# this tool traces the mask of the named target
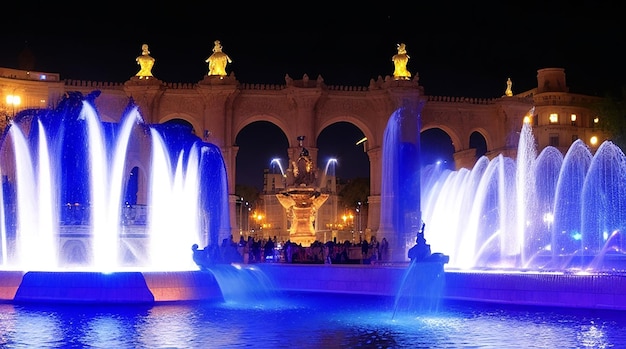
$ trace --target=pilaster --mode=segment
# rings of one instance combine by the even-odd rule
[[[131,79],[124,83],[124,90],[127,96],[132,99],[137,106],[146,123],[158,123],[158,107],[160,99],[166,88],[164,84],[159,80],[153,77],[149,77],[151,78],[134,76]]]

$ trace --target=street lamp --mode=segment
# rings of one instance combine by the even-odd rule
[[[241,197],[239,199],[240,210],[239,208],[239,231],[240,235],[243,235],[243,215],[244,199],[245,198]]]
[[[355,241],[354,216],[351,212],[346,212],[342,217],[344,228],[349,227],[352,236],[352,240],[353,244]]]
[[[15,114],[15,108],[21,104],[21,97],[17,95],[7,95],[6,97],[6,101],[7,105],[12,107],[12,112],[11,116],[7,116],[6,122],[7,120],[7,122],[14,118]]]
[[[262,228],[262,220],[264,217],[262,213],[259,213],[255,211],[253,215],[253,217],[256,221],[255,230],[255,236],[256,234],[256,228],[258,228],[259,232]]]
[[[358,230],[361,237],[362,234],[362,202],[358,201],[357,204],[356,210],[358,217]]]

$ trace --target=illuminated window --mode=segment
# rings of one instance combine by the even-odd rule
[[[549,122],[553,124],[558,123],[558,114],[554,113],[551,113],[549,117]]]
[[[577,115],[575,114],[571,114],[571,125],[574,126],[576,125]]]
[[[559,147],[559,136],[557,133],[553,133],[549,135],[549,146]]]

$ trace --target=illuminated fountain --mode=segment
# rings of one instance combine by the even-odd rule
[[[208,273],[201,277],[192,274],[199,269],[191,259],[191,245],[216,245],[230,235],[225,167],[219,148],[193,135],[191,128],[178,124],[149,125],[144,123],[136,107],[131,104],[119,124],[102,122],[92,104],[95,94],[85,97],[76,92],[67,95],[56,110],[35,110],[22,112],[7,129],[2,140],[0,167],[3,181],[1,213],[0,266],[3,271],[0,275],[4,288],[0,288],[0,298],[10,298],[15,290],[15,299],[46,299],[63,288],[62,282],[82,284],[79,277],[73,278],[69,275],[88,274],[89,287],[95,289],[106,284],[130,282],[126,287],[129,291],[111,290],[110,294],[90,294],[82,289],[66,296],[88,301],[111,297],[120,301],[138,298],[145,301],[194,298],[201,297],[196,290],[204,288],[205,296],[215,295],[214,281]],[[144,297],[131,294],[135,289],[154,288]],[[12,289],[16,274],[24,277],[20,289]],[[28,282],[47,285],[42,288],[28,286]],[[181,287],[172,287],[171,282]]]
[[[286,209],[290,221],[289,232],[289,238],[291,242],[307,247],[311,245],[316,239],[316,233],[313,223],[315,219],[317,211],[329,197],[329,195],[321,192],[318,185],[316,175],[316,169],[307,149],[303,145],[304,136],[298,137],[301,152],[298,159],[290,164],[287,177],[286,189],[276,195],[281,205]]]
[[[538,156],[530,125],[524,124],[521,131],[516,160],[500,155],[490,160],[483,156],[471,170],[450,171],[431,164],[416,174],[415,165],[419,158],[418,138],[406,130],[419,130],[419,113],[400,108],[391,116],[385,133],[381,200],[381,231],[396,239],[396,257],[405,259],[419,229],[415,225],[422,220],[426,225],[426,237],[433,250],[449,257],[445,272],[445,286],[442,296],[446,298],[519,304],[622,309],[626,308],[626,287],[623,276],[626,270],[625,241],[623,235],[626,223],[626,159],[622,151],[610,141],[605,141],[596,149],[590,149],[580,140],[575,141],[564,155],[555,147],[546,147]]]
[[[429,227],[429,241],[434,248],[450,255],[449,267],[461,269],[535,270],[548,271],[586,271],[590,272],[623,271],[626,243],[623,233],[626,228],[626,159],[621,149],[607,140],[593,152],[580,140],[576,140],[564,155],[555,147],[547,147],[537,156],[531,125],[523,124],[516,162],[501,155],[491,160],[482,157],[471,170],[450,171],[432,167],[422,175],[424,218]]]

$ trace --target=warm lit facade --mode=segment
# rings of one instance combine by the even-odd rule
[[[220,147],[229,173],[232,232],[236,237],[243,226],[251,230],[250,222],[243,223],[234,193],[237,151],[236,136],[243,128],[256,121],[268,121],[281,128],[289,142],[289,161],[296,159],[299,148],[296,137],[306,136],[305,144],[313,159],[317,158],[316,140],[321,131],[336,122],[350,122],[360,129],[367,138],[364,147],[370,162],[370,195],[367,208],[369,212],[357,228],[352,217],[353,229],[375,235],[380,225],[380,204],[383,137],[388,118],[399,105],[424,102],[422,113],[422,131],[438,127],[449,135],[454,149],[455,168],[472,167],[478,154],[470,139],[480,138],[486,149],[485,155],[491,157],[501,154],[514,157],[517,150],[518,133],[525,116],[531,119],[539,150],[551,144],[564,152],[574,140],[580,138],[592,148],[591,137],[596,137],[598,146],[606,137],[599,130],[594,120],[603,116],[593,114],[588,105],[599,98],[570,93],[566,83],[564,70],[559,68],[540,69],[537,76],[538,88],[523,92],[491,99],[427,96],[417,80],[371,79],[369,86],[327,86],[321,77],[314,80],[305,75],[299,81],[286,77],[284,85],[272,85],[241,83],[233,76],[206,76],[196,84],[165,83],[156,78],[144,79],[133,77],[123,83],[63,80],[56,74],[0,68],[0,125],[4,126],[21,109],[54,107],[66,91],[79,91],[85,95],[97,89],[102,92],[95,102],[103,121],[118,121],[132,96],[147,123],[160,123],[180,118],[191,124],[198,135]],[[337,203],[336,188],[330,188],[330,199],[319,211],[317,230],[327,238],[331,238],[344,213]],[[256,221],[257,229],[266,223],[266,228],[277,232],[287,229],[285,217],[275,217],[281,213],[279,204],[266,199],[264,209],[265,221]],[[265,185],[274,191],[281,184],[268,172]],[[527,114],[534,106],[534,114]]]
[[[539,150],[549,146],[554,146],[564,153],[575,140],[581,139],[592,149],[596,149],[604,139],[598,127],[600,116],[594,113],[587,107],[601,99],[596,97],[570,93],[566,83],[564,70],[560,68],[547,68],[539,70],[538,79],[538,87],[522,94],[532,98],[535,107],[534,112],[529,121],[533,126],[533,132]]]

